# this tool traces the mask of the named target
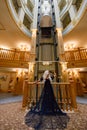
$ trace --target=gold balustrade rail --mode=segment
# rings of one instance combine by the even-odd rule
[[[78,61],[87,60],[87,48],[83,49],[85,48],[78,48],[73,50],[67,51],[65,51],[64,58],[66,62],[73,61]]]
[[[28,62],[34,61],[35,59],[35,53],[32,53],[28,51],[22,51],[15,49],[13,50],[12,48],[12,50],[0,48],[0,67],[17,67],[28,68]]]
[[[53,82],[52,84],[56,100],[58,103],[60,108],[64,110],[68,110],[66,111],[71,110],[69,111],[77,109],[76,96],[74,84],[73,82],[71,83],[65,83],[59,82],[61,83]],[[32,82],[24,81],[23,88],[24,92],[23,90],[23,96],[22,107],[28,107],[29,109],[29,105],[35,103],[39,100],[44,84],[45,83],[40,82],[37,84],[34,82]]]
[[[29,61],[30,57],[30,52],[26,51],[21,51],[14,49],[16,50],[12,50],[0,48],[0,60],[9,60],[14,61],[12,60],[17,61],[21,61],[19,60],[23,61],[27,61],[25,62]]]
[[[22,51],[18,50],[14,49],[16,50],[12,50],[0,48],[0,60],[9,60],[14,61],[12,60],[17,61],[23,61],[27,62],[31,60],[29,59],[33,59],[31,57],[36,54],[32,54],[28,51]],[[64,58],[66,62],[73,61],[87,60],[87,48],[85,49],[82,48],[78,48],[73,50],[67,51],[66,50],[64,56],[60,56]]]

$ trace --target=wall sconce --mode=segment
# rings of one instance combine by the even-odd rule
[[[21,51],[30,51],[30,46],[25,45],[21,45],[20,48]]]
[[[66,70],[68,71],[68,75],[71,77],[78,78],[79,76],[78,70],[76,69],[68,69],[70,70]]]
[[[29,43],[18,43],[18,47],[20,51],[30,51],[31,49],[31,47]]]
[[[64,50],[66,51],[75,49],[76,47],[75,43],[69,43],[64,45]]]
[[[16,72],[17,73],[17,77],[19,77],[24,76],[27,71],[28,70],[22,69],[17,69]]]

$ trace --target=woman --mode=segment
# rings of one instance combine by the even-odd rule
[[[59,116],[63,115],[61,116],[65,116],[66,119],[66,113],[63,113],[60,109],[57,102],[56,101],[53,91],[51,83],[54,78],[54,75],[50,75],[49,71],[47,70],[46,70],[43,75],[39,81],[43,81],[44,83],[44,87],[43,89],[39,100],[35,107],[33,108],[26,114],[25,119],[25,123],[29,126],[31,126],[37,130],[41,130],[40,129],[43,130],[46,128],[48,127],[47,124],[48,121],[45,122],[46,119],[47,121],[50,117],[50,119],[53,118],[54,118],[54,121],[56,117],[57,125],[58,125],[58,122],[59,118],[57,118],[57,114]],[[62,128],[63,126],[63,125],[62,123],[61,126]],[[66,126],[66,121],[64,125]],[[42,128],[42,127],[46,127],[43,129]],[[62,122],[62,121],[59,122],[63,123]],[[51,125],[50,123],[49,127]],[[56,127],[58,128],[58,126]],[[63,122],[64,123],[64,120]],[[44,126],[43,125],[44,123]]]

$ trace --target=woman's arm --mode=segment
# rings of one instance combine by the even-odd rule
[[[56,76],[56,73],[55,73],[51,75],[51,79],[53,80]]]

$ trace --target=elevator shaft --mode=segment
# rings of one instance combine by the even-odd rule
[[[58,52],[58,45],[56,33],[56,27],[55,14],[53,0],[50,0],[46,1],[48,0],[41,1],[43,0],[39,0],[38,8],[38,12],[37,29],[37,33],[36,50],[36,65],[35,70],[36,68],[35,73],[36,71],[35,76],[35,78],[38,79],[39,79],[39,78],[45,70],[48,70],[52,72],[55,72],[57,76],[56,81],[59,82],[58,76],[59,74],[59,62],[58,64],[59,58],[57,50]]]

